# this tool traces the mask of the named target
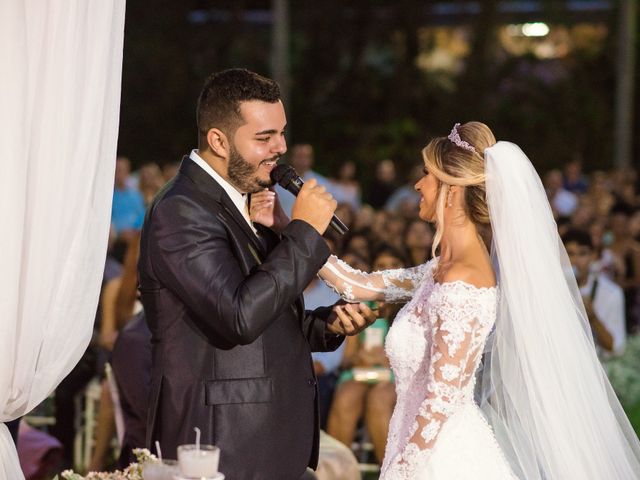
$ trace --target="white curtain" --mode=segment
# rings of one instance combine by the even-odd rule
[[[0,416],[0,422],[9,421],[27,413],[48,396],[79,360],[90,340],[104,264],[109,225],[119,113],[125,0],[0,0]],[[23,478],[11,438],[5,425],[0,423],[0,479],[14,480]]]

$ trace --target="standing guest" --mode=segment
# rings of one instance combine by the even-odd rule
[[[221,446],[220,470],[232,479],[296,479],[317,465],[319,436],[316,383],[310,351],[334,350],[342,343],[344,334],[356,334],[376,317],[364,303],[305,311],[301,294],[330,254],[323,237],[336,207],[336,202],[314,178],[307,181],[293,204],[290,224],[270,187],[270,173],[286,150],[285,132],[286,118],[277,83],[245,69],[231,69],[211,75],[204,84],[197,105],[198,148],[184,158],[179,172],[150,205],[141,236],[139,268],[141,298],[152,335],[152,366],[147,434],[147,445],[159,440],[165,457],[176,458],[177,445],[193,443],[195,426],[201,430],[201,442]]]
[[[579,158],[575,158],[565,165],[563,176],[563,188],[566,190],[575,194],[583,194],[587,192],[589,185],[587,177],[583,174],[582,167],[582,162]]]
[[[555,214],[560,217],[567,217],[571,215],[578,206],[578,199],[576,195],[563,187],[562,173],[558,170],[551,170],[546,175],[544,185],[547,196]]]
[[[623,289],[597,270],[596,257],[590,235],[586,232],[579,230],[570,230],[563,235],[562,239],[576,276],[590,325],[592,329],[600,358],[605,360],[623,353],[626,338],[625,319],[625,303]]]
[[[145,210],[143,195],[136,189],[128,185],[128,181],[131,170],[130,160],[126,157],[120,156],[116,160],[114,192],[113,197],[111,221],[118,238],[128,237],[141,228],[143,222]]]

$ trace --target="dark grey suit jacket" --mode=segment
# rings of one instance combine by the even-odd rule
[[[221,449],[220,471],[233,480],[298,479],[308,466],[317,466],[319,432],[316,383],[310,354],[312,350],[335,350],[344,339],[327,333],[326,324],[330,309],[305,312],[301,293],[328,258],[329,250],[321,236],[304,221],[292,221],[279,238],[266,228],[260,228],[261,240],[255,235],[221,186],[193,161],[185,156],[178,174],[158,195],[149,208],[142,231],[139,270],[140,289],[145,310],[153,337],[153,361],[147,433],[147,444],[159,439],[164,456],[175,459],[177,445],[195,442],[194,426],[202,430],[202,442],[218,445]]]

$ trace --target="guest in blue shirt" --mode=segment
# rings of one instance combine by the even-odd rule
[[[140,230],[144,219],[145,211],[144,201],[141,193],[137,190],[127,186],[127,180],[130,174],[131,168],[129,159],[125,157],[118,157],[116,161],[115,180],[113,197],[111,221],[118,237],[126,236],[135,231]]]

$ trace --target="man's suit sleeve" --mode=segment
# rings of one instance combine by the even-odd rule
[[[302,221],[292,221],[283,233],[281,241],[269,254],[265,261],[254,268],[249,276],[245,276],[230,244],[225,228],[220,220],[212,220],[212,213],[187,195],[164,198],[149,214],[148,248],[154,275],[188,307],[207,331],[211,331],[233,345],[252,343],[285,309],[289,309],[328,258],[329,250],[325,242],[313,227]]]
[[[334,334],[328,331],[326,327],[328,319],[332,312],[332,307],[321,307],[311,311],[306,311],[303,326],[305,334],[312,351],[319,352],[333,351],[337,349],[344,340],[344,336]]]

